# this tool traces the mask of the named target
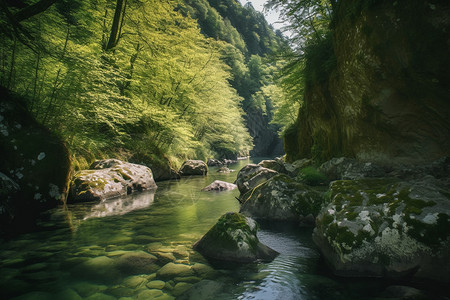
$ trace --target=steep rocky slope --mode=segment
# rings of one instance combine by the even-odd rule
[[[345,0],[339,2],[332,30],[332,41],[333,55],[330,59],[335,65],[323,80],[307,86],[304,105],[301,109],[297,123],[285,137],[285,147],[289,160],[311,156],[324,160],[339,156],[351,156],[364,160],[376,161],[385,165],[400,163],[414,163],[427,162],[450,154],[450,73],[447,69],[450,65],[450,1],[409,1],[405,3],[397,1],[357,2]]]

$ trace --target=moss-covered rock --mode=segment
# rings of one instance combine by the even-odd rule
[[[260,243],[257,237],[258,224],[250,218],[238,213],[230,212],[223,215],[217,222],[199,241],[194,244],[194,249],[206,257],[218,260],[249,263],[260,260],[265,261],[272,261],[278,254],[278,252]]]
[[[23,99],[15,96],[4,88],[0,86],[0,151],[1,155],[0,164],[0,171],[5,175],[0,178],[2,184],[0,194],[0,230],[17,231],[27,231],[33,228],[36,220],[42,211],[63,203],[67,193],[67,185],[69,178],[71,161],[67,148],[61,139],[36,121],[27,110]]]
[[[179,171],[179,172],[182,176],[201,175],[206,175],[208,171],[208,167],[207,167],[206,163],[200,160],[186,160],[182,165]]]
[[[392,277],[411,276],[442,281],[450,281],[450,218],[450,202],[448,189],[430,176],[417,181],[403,182],[393,179],[370,179],[333,181],[330,185],[331,203],[321,211],[316,220],[317,226],[312,237],[337,275],[364,276]]]
[[[282,159],[277,158],[273,160],[263,160],[257,164],[265,168],[267,168],[283,174],[288,174],[288,170],[286,168],[285,164],[282,160]]]
[[[87,201],[97,201],[126,195],[136,191],[142,191],[157,188],[151,170],[145,166],[129,163],[114,159],[107,159],[94,162],[91,166],[90,170],[83,170],[76,173],[73,177],[70,186],[70,194],[68,200],[72,202]]]
[[[248,164],[241,169],[238,173],[237,178],[235,182],[241,194],[242,195],[271,178],[279,173],[275,171],[255,164]]]
[[[257,219],[285,221],[297,221],[306,224],[313,225],[315,216],[318,214],[324,202],[324,199],[321,194],[310,187],[298,182],[283,174],[278,174],[257,187],[243,195],[241,198],[242,203],[240,212]]]

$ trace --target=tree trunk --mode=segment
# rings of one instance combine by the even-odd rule
[[[105,51],[111,50],[113,48],[117,45],[119,38],[119,33],[121,29],[123,20],[123,15],[125,10],[126,0],[117,0],[113,22],[111,27],[111,31],[109,39],[107,44],[105,48]]]

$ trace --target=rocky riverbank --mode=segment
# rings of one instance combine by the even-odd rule
[[[307,159],[288,164],[279,159],[271,161],[264,161],[257,165],[248,165],[239,171],[236,182],[240,191],[241,212],[257,220],[292,221],[315,227],[313,237],[314,241],[334,273],[338,275],[362,277],[411,278],[444,282],[450,281],[449,253],[450,243],[450,158],[442,158],[428,165],[385,168],[370,162],[362,162],[348,158],[334,158],[315,169]],[[325,182],[329,183],[328,187],[321,185]]]

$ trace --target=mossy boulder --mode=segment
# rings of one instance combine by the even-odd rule
[[[321,194],[310,187],[301,183],[295,181],[286,175],[280,173],[254,189],[248,192],[241,197],[242,204],[240,210],[240,212],[253,218],[266,220],[289,221],[296,221],[305,224],[313,225],[315,216],[318,214],[324,203],[324,199]]]
[[[202,175],[206,175],[208,171],[208,167],[207,167],[206,163],[201,160],[186,160],[182,165],[179,171],[181,175],[181,176]]]
[[[228,191],[233,190],[237,188],[237,185],[231,183],[218,180],[216,180],[201,190],[204,191]]]
[[[241,214],[234,212],[229,212],[220,217],[216,224],[197,242],[194,245],[194,249],[201,253],[205,257],[223,261],[242,262],[247,263],[259,261],[272,261],[279,253],[259,242],[257,235],[258,225],[254,220]]]
[[[71,160],[67,149],[63,141],[49,130],[37,122],[27,110],[24,100],[14,95],[4,88],[0,86],[0,152],[2,156],[0,162],[0,170],[5,176],[1,176],[0,205],[0,231],[28,231],[35,227],[36,220],[41,212],[64,202],[67,192],[67,184],[69,180]]]
[[[276,175],[279,173],[275,171],[255,164],[248,164],[241,169],[238,173],[237,178],[235,182],[241,194],[242,195]]]
[[[350,276],[400,277],[409,276],[440,281],[450,281],[450,207],[448,186],[430,176],[420,180],[404,182],[393,179],[370,179],[333,181],[330,185],[331,203],[321,211],[316,220],[317,225],[313,234],[313,239],[336,274]]]
[[[94,162],[91,166],[89,170],[83,170],[78,172],[73,176],[70,187],[69,201],[73,202],[88,201],[99,201],[130,194],[136,191],[142,191],[157,188],[151,171],[148,167],[141,165],[124,162],[116,159],[107,159]]]

